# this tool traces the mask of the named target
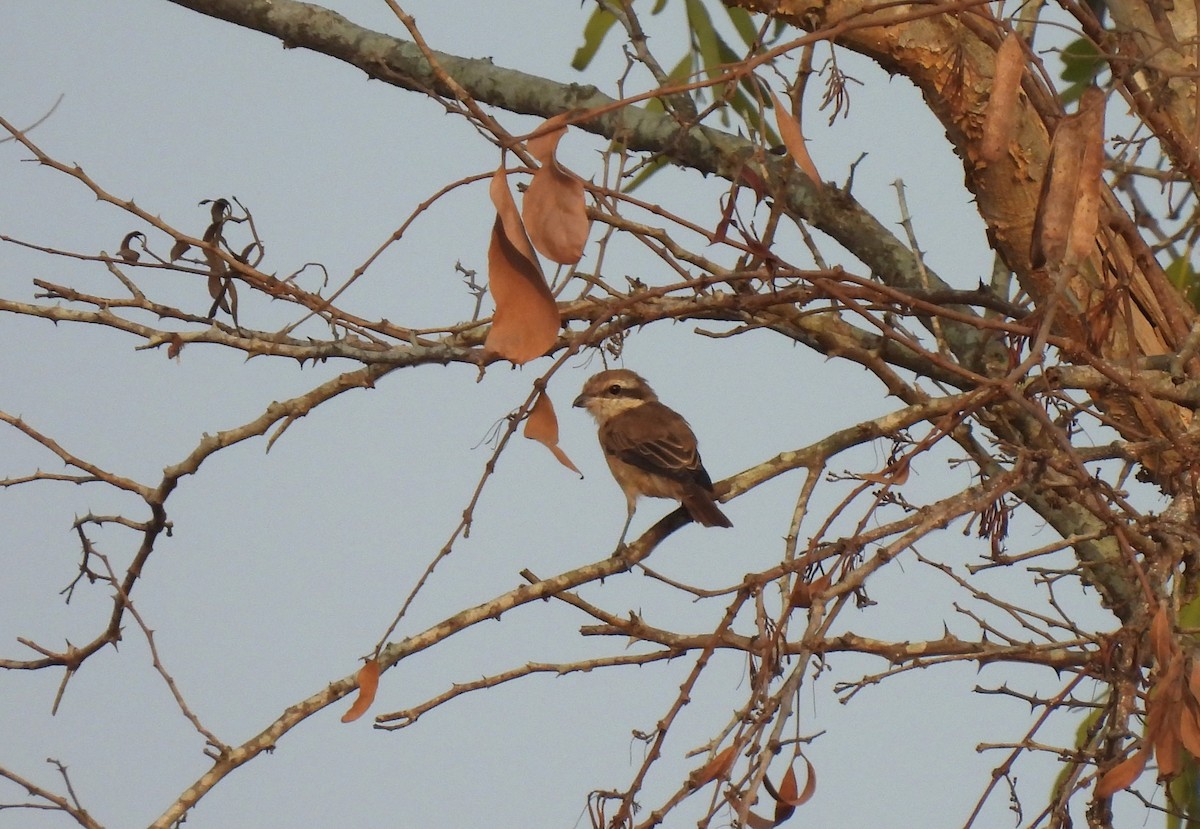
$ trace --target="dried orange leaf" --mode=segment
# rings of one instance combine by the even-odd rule
[[[879,473],[866,473],[859,475],[863,480],[880,484],[901,485],[907,482],[910,471],[910,456],[905,456],[890,464]]]
[[[804,790],[798,793],[794,765],[790,766],[780,786],[777,799],[793,807],[802,805],[808,801],[815,792],[816,782],[815,769],[809,760],[801,754],[797,756],[805,762],[807,778]]]
[[[1160,604],[1151,623],[1150,634],[1151,645],[1156,659],[1163,665],[1167,665],[1170,661],[1175,645],[1172,633],[1170,619],[1165,607]]]
[[[747,805],[734,791],[728,791],[725,796],[727,801],[734,810],[739,813],[745,812],[746,817],[744,825],[752,829],[773,829],[777,824],[775,820],[769,819],[749,811]]]
[[[1015,133],[1018,98],[1025,60],[1020,38],[1016,33],[1009,33],[998,50],[992,86],[986,109],[979,155],[985,161],[994,162],[1003,156]]]
[[[557,418],[551,400],[543,391],[537,398],[527,418],[523,434],[527,438],[539,441],[551,451],[559,462],[582,477],[582,474],[558,445],[559,434]]]
[[[1189,695],[1179,707],[1180,711],[1179,734],[1183,747],[1194,757],[1200,757],[1200,710],[1195,699]]]
[[[530,153],[542,163],[554,158],[557,146],[565,134],[567,125],[572,113],[566,112],[547,119],[534,131],[539,133],[525,143]]]
[[[1075,202],[1066,254],[1068,262],[1076,264],[1088,258],[1095,248],[1095,240],[1099,222],[1102,176],[1105,161],[1104,146],[1105,94],[1097,87],[1089,87],[1080,98],[1079,107],[1081,142],[1081,156]]]
[[[793,814],[796,807],[802,805],[810,799],[814,793],[816,784],[815,771],[810,761],[797,752],[778,789],[773,786],[768,778],[764,778],[764,784],[768,792],[776,802],[773,826],[777,826],[789,819]],[[807,769],[807,782],[803,792],[799,793],[794,769],[796,758],[804,759]]]
[[[826,573],[809,582],[801,580],[796,582],[790,595],[790,601],[793,607],[806,609],[811,607],[813,598],[825,592],[830,586],[832,582],[832,573]]]
[[[583,182],[560,166],[555,158],[555,149],[567,129],[563,126],[529,140],[527,148],[542,164],[535,172],[523,198],[522,217],[533,246],[546,257],[560,264],[570,265],[580,261],[590,230],[590,221],[587,217]],[[543,128],[565,119],[560,115],[546,121]]]
[[[1078,113],[1062,118],[1055,130],[1041,188],[1032,237],[1031,260],[1034,267],[1058,267],[1064,260],[1075,204],[1075,192],[1079,177],[1079,165],[1082,155],[1082,137]]]
[[[524,228],[506,180],[505,171],[501,166],[492,179],[491,196],[498,212],[489,247],[489,286],[496,305],[492,326],[484,346],[518,365],[544,355],[555,343],[560,325],[558,310]]]
[[[1065,263],[1076,264],[1089,254],[1093,246],[1098,221],[1103,147],[1104,92],[1091,86],[1081,96],[1077,112],[1061,119],[1055,130],[1035,218],[1030,259],[1034,267],[1059,267]]]
[[[1125,759],[1102,774],[1097,783],[1096,790],[1097,797],[1106,798],[1117,792],[1130,786],[1143,772],[1148,759],[1148,750],[1144,747]]]
[[[785,146],[795,162],[818,187],[823,187],[823,182],[807,149],[806,144],[799,122],[783,105],[773,91],[769,91],[775,110],[778,129]]]
[[[1154,699],[1152,707],[1161,713],[1152,726],[1148,716],[1146,737],[1152,743],[1158,767],[1159,779],[1174,778],[1182,769],[1182,742],[1179,730],[1179,719],[1177,707],[1164,700]]]
[[[773,829],[778,823],[773,819],[769,819],[752,812],[747,812],[746,825],[750,829]]]
[[[736,746],[729,746],[713,756],[706,765],[692,773],[689,777],[690,788],[697,789],[727,774],[732,767],[736,754]]]
[[[351,722],[361,717],[369,708],[373,702],[377,691],[380,674],[380,666],[377,660],[371,659],[365,663],[358,673],[357,680],[359,691],[356,700],[341,718],[342,723]]]

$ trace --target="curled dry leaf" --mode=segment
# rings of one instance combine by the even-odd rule
[[[811,581],[797,580],[790,595],[790,602],[793,607],[804,609],[810,608],[814,597],[822,594],[832,585],[832,573],[825,573]]]
[[[123,239],[117,254],[122,260],[128,263],[135,263],[139,260],[140,255],[136,250],[132,249],[131,244],[134,239],[142,239],[144,244],[145,235],[138,231],[134,231],[127,234]]]
[[[556,341],[560,324],[558,310],[540,267],[507,184],[505,168],[500,167],[493,176],[490,193],[497,212],[488,253],[489,273],[489,286],[496,305],[492,326],[484,346],[516,364],[522,364],[545,354]]]
[[[1031,262],[1034,267],[1054,268],[1077,264],[1089,255],[1094,247],[1098,222],[1103,162],[1104,92],[1091,86],[1081,96],[1077,112],[1061,119],[1054,133],[1035,218],[1031,250]]]
[[[807,802],[815,792],[816,782],[815,770],[809,759],[797,753],[787,771],[778,791],[774,790],[769,781],[764,778],[769,792],[776,799],[776,806],[773,826],[779,825],[791,817],[797,807]],[[806,784],[803,791],[799,793],[795,772],[795,759],[802,759],[806,765]]]
[[[768,818],[750,811],[749,806],[737,792],[731,790],[726,792],[726,800],[737,813],[745,812],[745,825],[749,829],[772,829],[779,824],[776,819]]]
[[[1179,728],[1179,737],[1184,748],[1195,758],[1200,757],[1200,705],[1188,689],[1180,706]]]
[[[1104,138],[1105,94],[1097,87],[1089,87],[1080,97],[1079,112],[1083,145],[1081,149],[1081,156],[1075,206],[1073,211],[1067,251],[1068,263],[1078,263],[1087,259],[1095,248],[1095,239],[1099,223],[1102,177],[1105,159]]]
[[[555,156],[556,147],[567,129],[564,125],[529,140],[527,147],[540,163],[523,197],[522,216],[533,246],[549,259],[560,264],[570,265],[580,261],[590,230],[590,221],[587,217],[583,181],[559,166]],[[565,116],[561,115],[545,121],[543,129],[565,120]]]
[[[1174,777],[1182,770],[1182,757],[1183,741],[1181,731],[1184,705],[1185,679],[1183,671],[1184,657],[1176,651],[1165,664],[1159,664],[1160,673],[1148,697],[1145,738],[1148,744],[1152,746],[1158,767],[1159,777],[1165,780]]]
[[[380,666],[377,660],[372,659],[367,661],[359,671],[357,676],[358,688],[358,695],[353,704],[340,719],[344,723],[351,722],[361,717],[371,706],[376,695],[380,674]]]
[[[774,105],[778,130],[784,144],[794,161],[818,187],[823,187],[823,182],[807,149],[806,144],[799,122],[784,106],[774,91],[769,92]]]
[[[1172,634],[1172,628],[1170,618],[1164,605],[1160,603],[1151,622],[1150,635],[1150,641],[1155,658],[1160,664],[1165,666],[1170,660],[1176,649],[1175,643]]]
[[[1106,798],[1111,796],[1115,793],[1130,786],[1143,772],[1149,757],[1148,749],[1143,747],[1125,759],[1102,774],[1097,782],[1096,795],[1100,798]]]
[[[797,758],[803,760],[806,765],[806,785],[803,792],[798,792],[795,770],[795,758],[789,768],[779,788],[777,799],[790,805],[795,806],[802,805],[809,800],[815,791],[816,780],[814,767],[806,757],[798,754]]]
[[[729,746],[716,754],[702,767],[694,771],[689,777],[689,784],[692,789],[698,789],[710,782],[726,775],[732,767],[736,754],[736,746]]]
[[[237,317],[237,298],[236,287],[231,279],[225,279],[211,272],[207,279],[208,290],[214,301],[208,314],[208,318],[213,318],[218,308],[230,314],[236,323]]]
[[[190,248],[190,244],[183,239],[178,239],[171,248],[170,253],[170,261],[173,262],[184,256]]]
[[[538,441],[547,447],[561,464],[582,476],[582,474],[558,445],[559,434],[556,414],[551,401],[543,391],[538,397],[529,413],[523,433],[526,438]]]
[[[992,87],[986,109],[979,155],[985,161],[994,162],[1003,156],[1014,136],[1017,119],[1018,95],[1024,68],[1024,54],[1019,35],[1012,31],[1006,37],[997,53]]]

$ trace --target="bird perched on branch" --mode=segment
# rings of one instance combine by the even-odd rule
[[[704,526],[732,527],[732,523],[716,505],[710,476],[702,464],[695,434],[682,416],[659,401],[657,395],[642,377],[629,369],[604,370],[588,379],[573,406],[588,409],[599,425],[599,441],[612,474],[624,492],[627,503],[627,518],[617,548],[622,548],[640,495],[680,501],[694,521]]]

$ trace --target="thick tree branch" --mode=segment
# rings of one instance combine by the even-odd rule
[[[847,193],[827,187],[817,187],[789,160],[764,156],[754,142],[703,126],[682,126],[672,117],[633,106],[615,107],[616,101],[592,86],[561,83],[498,66],[490,61],[434,52],[439,65],[476,100],[515,113],[549,117],[568,112],[580,113],[574,125],[637,150],[660,154],[685,167],[734,181],[747,163],[761,166],[775,184],[771,190],[784,200],[789,211],[836,239],[887,284],[913,291],[945,290],[950,287],[921,264],[911,250]],[[416,44],[358,26],[334,11],[294,0],[169,0],[177,5],[271,35],[290,48],[305,48],[337,58],[359,68],[373,78],[423,94],[448,95]],[[960,355],[980,356],[985,341],[972,326],[947,324],[947,337]],[[588,118],[587,111],[604,110],[604,114]]]

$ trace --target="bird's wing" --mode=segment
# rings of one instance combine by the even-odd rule
[[[679,481],[699,484],[706,489],[711,489],[711,481],[701,462],[697,447],[697,439],[684,418],[668,407],[658,402],[648,402],[612,417],[603,428],[602,442],[609,452],[625,462],[647,471],[664,475]]]

